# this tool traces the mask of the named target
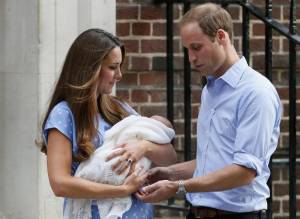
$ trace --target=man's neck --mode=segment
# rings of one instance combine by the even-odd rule
[[[226,71],[240,59],[233,45],[231,43],[226,50],[227,55],[225,60],[223,64],[219,70],[217,71],[215,76],[218,77],[220,77],[225,74]]]

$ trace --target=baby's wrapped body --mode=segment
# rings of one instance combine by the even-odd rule
[[[132,141],[137,141],[143,139],[151,141],[160,144],[165,144],[171,141],[175,135],[174,130],[166,126],[163,121],[135,115],[132,115],[117,123],[109,130],[105,133],[103,146],[99,147],[90,158],[90,159],[80,164],[74,176],[90,180],[95,182],[114,185],[119,185],[123,184],[125,179],[129,172],[129,168],[118,176],[112,169],[111,166],[120,158],[116,157],[108,161],[105,161],[106,157],[114,151],[118,145]],[[131,196],[120,198],[108,198],[96,200],[101,219],[116,219],[122,216],[131,206]],[[65,219],[87,219],[91,218],[91,208],[92,200],[88,199],[68,199],[66,204],[65,213]],[[151,161],[148,158],[144,157],[136,163],[136,168],[142,167],[144,169],[149,169],[151,165]]]

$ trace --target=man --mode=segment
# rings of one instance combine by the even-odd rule
[[[149,173],[150,180],[155,183],[143,188],[144,192],[136,195],[145,202],[155,202],[170,198],[180,192],[187,193],[186,198],[190,204],[190,208],[187,218],[231,218],[245,219],[266,218],[265,211],[267,207],[266,199],[270,196],[267,183],[270,173],[268,165],[271,156],[275,150],[280,132],[281,104],[277,93],[273,85],[262,75],[249,67],[244,57],[240,59],[233,45],[232,32],[232,19],[226,10],[215,4],[207,3],[193,8],[184,15],[180,23],[180,34],[183,45],[188,51],[190,63],[207,78],[207,83],[202,92],[200,109],[197,124],[197,151],[196,160],[180,163],[167,167],[160,167],[152,169]]]

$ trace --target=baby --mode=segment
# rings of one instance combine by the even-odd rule
[[[122,185],[130,170],[130,165],[122,174],[118,175],[113,171],[111,167],[119,158],[117,157],[105,162],[106,157],[115,150],[118,150],[117,146],[121,144],[144,139],[160,144],[167,144],[174,138],[175,133],[170,122],[162,116],[152,116],[151,118],[133,115],[132,115],[115,124],[109,131],[105,132],[103,145],[95,150],[94,154],[86,161],[81,163],[76,171],[75,176],[87,179],[96,182],[114,185]],[[109,198],[96,200],[97,205],[99,210],[101,219],[116,219],[122,216],[131,206],[131,196],[120,198]],[[91,209],[92,200],[88,199],[68,199],[66,204],[65,215],[64,219],[82,219],[91,218],[90,207]],[[151,166],[151,161],[147,158],[143,156],[136,164],[135,168],[142,168],[147,171]]]

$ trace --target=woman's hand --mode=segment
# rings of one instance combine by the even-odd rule
[[[120,157],[119,158],[112,166],[112,170],[117,172],[115,173],[120,174],[122,174],[129,166],[130,168],[130,172],[132,172],[135,168],[135,166],[136,162],[140,160],[146,154],[147,150],[144,140],[138,140],[136,141],[131,141],[123,144],[119,146],[118,145],[119,149],[114,151],[108,157],[107,155],[106,161],[108,161],[116,157]]]
[[[122,186],[126,187],[125,188],[125,191],[128,192],[128,196],[129,195],[138,191],[145,183],[147,179],[148,174],[146,172],[142,167],[136,168],[125,180],[125,181]]]

